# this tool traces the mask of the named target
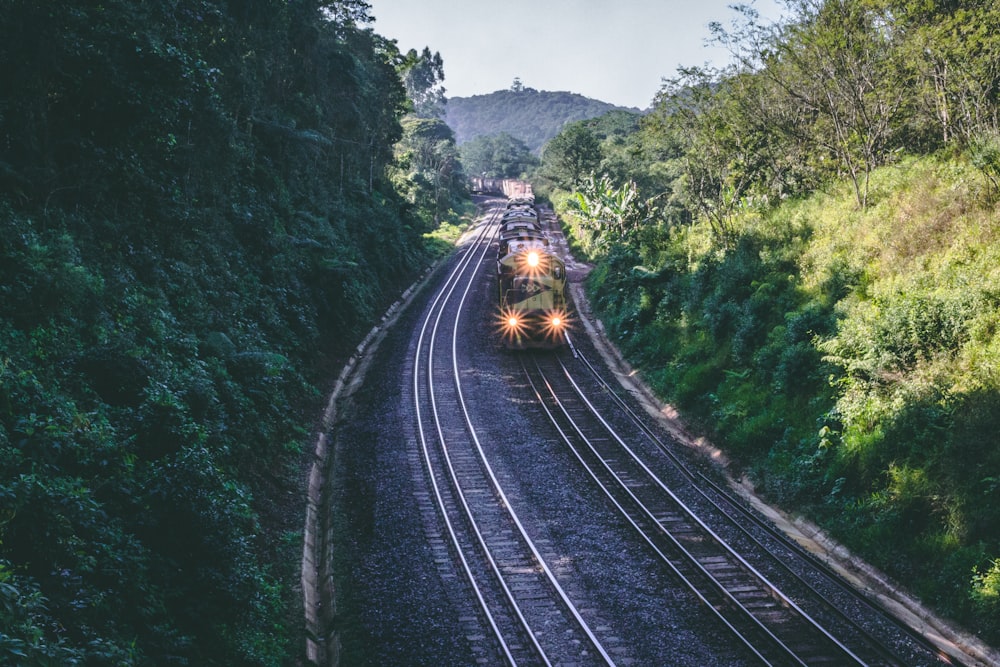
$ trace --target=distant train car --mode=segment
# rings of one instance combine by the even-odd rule
[[[497,259],[499,324],[505,346],[513,349],[558,347],[566,343],[567,313],[566,292],[566,275],[564,261],[550,249],[549,239],[535,219],[525,217],[506,221],[501,224]]]
[[[533,201],[533,192],[531,184],[517,179],[501,178],[491,178],[483,176],[481,177],[471,177],[470,182],[470,191],[474,194],[482,194],[503,196],[514,199],[524,199]]]
[[[532,185],[528,182],[515,179],[505,179],[504,186],[504,193],[508,198],[515,199],[529,199],[533,201],[534,198]]]
[[[504,179],[481,177],[473,177],[471,180],[470,189],[473,194],[481,194],[504,195]]]

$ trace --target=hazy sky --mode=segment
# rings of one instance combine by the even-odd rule
[[[545,91],[569,91],[614,104],[645,109],[650,105],[664,77],[673,77],[680,65],[727,64],[729,57],[725,49],[704,44],[710,36],[708,24],[715,20],[728,27],[737,14],[729,6],[749,0],[539,0],[494,0],[490,2],[443,0],[369,0],[375,20],[374,32],[397,41],[402,51],[427,47],[440,53],[444,62],[446,96],[465,97],[509,88],[516,76],[525,86]],[[757,0],[753,5],[765,19],[776,20],[780,13],[775,0]]]

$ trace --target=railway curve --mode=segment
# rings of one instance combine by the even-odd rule
[[[522,367],[521,359],[564,360],[585,392],[629,444],[638,439],[657,474],[699,513],[709,512],[711,529],[729,535],[726,519],[693,492],[689,475],[678,468],[615,401],[606,378],[614,377],[578,322],[572,332],[578,358],[569,352],[502,352],[494,325],[495,286],[489,251],[477,257],[466,249],[477,244],[474,233],[466,238],[462,251],[430,276],[371,357],[366,377],[342,397],[323,437],[328,446],[324,503],[329,509],[328,568],[320,575],[333,591],[310,635],[313,664],[597,664],[762,665],[762,657],[722,626],[710,608],[690,592],[611,506],[552,427]],[[559,598],[540,577],[543,561],[607,655],[594,647],[581,651],[587,632],[564,625],[555,634],[577,633],[566,641],[545,644],[544,656],[527,647],[531,636],[517,629],[501,586],[478,594],[457,553],[474,539],[462,512],[447,520],[433,487],[456,486],[451,477],[496,481],[458,482],[475,498],[498,497],[515,511],[535,549],[523,545],[496,552],[497,569],[518,570],[532,580],[510,579],[511,596]],[[861,664],[952,664],[912,646],[913,639],[890,627],[874,629],[892,651],[905,644],[906,657],[882,657],[851,644]],[[482,265],[455,293],[468,291],[464,310],[435,310],[434,302],[446,280],[465,258]],[[751,564],[798,602],[801,592],[779,568],[754,556]],[[467,454],[456,454],[456,473],[435,473],[445,454],[437,452],[441,440],[468,445]],[[479,596],[498,603],[496,615],[513,648],[503,650]],[[433,399],[452,415],[436,427],[430,415],[430,383],[448,390]],[[712,468],[682,446],[679,454],[694,473],[718,480]],[[439,320],[438,352],[431,352],[419,334],[430,316]],[[486,531],[515,541],[516,528],[481,519]],[[487,558],[473,548],[465,557],[489,580]],[[541,607],[562,603],[547,602],[522,613],[537,625]],[[633,415],[643,413],[634,397],[621,392]],[[441,491],[448,506],[460,505],[454,491]],[[649,426],[662,442],[672,437],[658,425]],[[738,550],[746,549],[749,538],[733,535]],[[484,216],[475,229],[479,232],[492,223]],[[448,520],[463,536],[449,537]],[[547,629],[526,631],[547,640]],[[805,664],[833,664],[808,656]],[[797,664],[764,656],[771,664]],[[574,614],[562,610],[560,624]],[[496,208],[502,200],[484,199]]]

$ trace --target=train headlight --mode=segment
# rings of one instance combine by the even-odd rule
[[[570,319],[567,311],[560,309],[551,311],[544,317],[542,324],[542,332],[547,340],[552,340],[557,341],[562,339],[570,327]]]
[[[538,252],[533,251],[528,253],[527,258],[527,263],[529,267],[537,267],[540,262],[540,257]]]
[[[506,308],[499,311],[495,326],[498,332],[501,333],[505,341],[509,343],[519,340],[526,334],[526,322],[516,310]]]

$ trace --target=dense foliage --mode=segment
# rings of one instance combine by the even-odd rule
[[[366,28],[368,6],[360,0],[255,0],[236,4],[217,0],[58,2],[8,0],[0,20],[0,309],[0,663],[30,665],[111,664],[280,664],[294,662],[302,649],[297,583],[304,501],[300,478],[313,422],[330,374],[377,315],[431,258],[423,236],[442,215],[440,206],[400,196],[418,172],[395,166],[395,145],[404,135],[400,119],[412,107],[400,74],[415,62]]]
[[[463,143],[459,148],[462,163],[467,173],[491,178],[524,178],[527,172],[538,164],[538,158],[533,155],[525,143],[506,133],[501,133],[494,135],[484,135]]]
[[[648,131],[639,132],[640,127],[649,128],[649,119],[637,113],[617,110],[594,118],[567,123],[558,134],[544,145],[539,166],[531,175],[535,191],[546,196],[554,190],[571,190],[598,174],[608,175],[612,180],[622,183],[634,183],[644,191],[661,193],[665,181],[646,151],[651,149],[658,155],[665,149],[648,141]]]
[[[459,208],[467,195],[466,178],[451,129],[440,119],[409,115],[402,120],[405,137],[396,147],[397,156],[401,173],[396,180],[398,188],[424,217],[424,228],[433,229],[449,218],[454,218],[454,208]]]
[[[576,93],[540,91],[519,85],[517,81],[511,89],[469,97],[453,97],[448,99],[445,120],[454,131],[457,142],[461,145],[478,137],[504,133],[524,143],[533,153],[537,153],[546,142],[559,133],[565,123],[601,116],[616,109],[614,105],[584,97]]]
[[[571,125],[552,145],[597,146],[576,161],[594,171],[548,168],[554,199],[573,230],[576,246],[596,263],[588,288],[610,331],[651,383],[726,451],[768,497],[821,522],[843,541],[931,603],[994,644],[1000,642],[1000,278],[999,160],[1000,8],[984,0],[918,4],[901,0],[794,0],[780,25],[762,25],[747,7],[731,29],[716,32],[740,59],[724,71],[685,69],[665,85],[653,110],[624,138]]]

